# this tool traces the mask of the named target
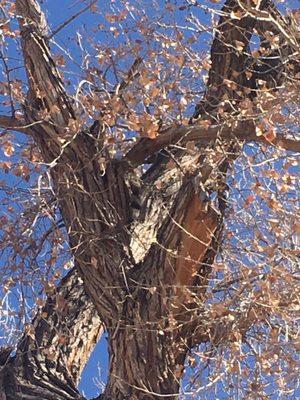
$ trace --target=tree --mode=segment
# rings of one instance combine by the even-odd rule
[[[61,54],[53,55],[54,37],[84,11],[90,10],[100,16],[100,7],[95,0],[51,33],[37,0],[2,1],[2,60],[6,81],[2,83],[3,106],[12,110],[0,117],[3,155],[12,159],[1,164],[4,171],[28,182],[35,181],[34,191],[15,200],[23,210],[17,218],[15,205],[7,204],[9,215],[2,218],[2,248],[7,268],[3,273],[6,293],[13,289],[15,275],[25,280],[35,279],[42,256],[50,278],[42,280],[39,287],[47,297],[36,299],[39,309],[33,320],[22,325],[24,330],[13,354],[8,346],[1,351],[0,391],[3,399],[81,399],[77,386],[82,370],[102,332],[107,330],[110,362],[108,383],[101,399],[177,399],[185,368],[189,366],[196,372],[188,386],[201,395],[220,381],[225,391],[238,390],[238,398],[269,398],[270,392],[290,395],[296,390],[296,357],[297,341],[295,315],[300,306],[297,291],[297,244],[295,238],[300,226],[294,219],[297,208],[294,154],[300,150],[296,135],[299,98],[299,12],[290,12],[283,16],[271,1],[245,1],[227,0],[221,10],[215,9],[214,34],[209,60],[197,41],[208,28],[193,14],[203,9],[201,2],[187,1],[178,6],[169,3],[158,5],[164,15],[156,20],[136,8],[133,2],[111,4],[113,9],[97,27],[107,38],[107,45],[77,39],[83,55],[82,74],[75,93],[70,90],[63,68],[69,61]],[[27,80],[25,85],[15,68],[6,54],[12,43],[20,43]],[[59,254],[69,255],[74,267],[58,284]],[[168,16],[184,12],[189,23],[182,27]],[[207,85],[201,95],[199,78],[206,69],[208,73]],[[191,119],[191,104],[198,98],[198,103]],[[19,155],[18,146],[26,135],[26,142]],[[15,17],[19,25],[19,33],[12,28]],[[15,195],[4,183],[1,189]],[[184,35],[188,25],[193,35]],[[69,252],[63,244],[67,237]],[[92,48],[97,62],[91,59]]]

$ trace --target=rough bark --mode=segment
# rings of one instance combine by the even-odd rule
[[[76,388],[82,371],[92,351],[103,331],[103,326],[92,303],[85,293],[82,282],[76,270],[72,270],[62,281],[59,286],[48,296],[45,306],[38,312],[31,325],[26,326],[25,332],[20,341],[15,355],[10,358],[8,354],[1,358],[0,373],[0,400],[37,400],[46,399],[69,400],[82,398]]]
[[[25,122],[51,171],[59,206],[68,233],[78,272],[84,283],[84,289],[79,283],[80,278],[69,276],[63,281],[54,301],[50,296],[43,312],[36,317],[30,329],[21,341],[16,355],[6,360],[1,372],[1,381],[5,400],[18,399],[80,399],[76,386],[83,366],[102,330],[100,319],[104,323],[109,334],[110,367],[108,384],[101,399],[154,399],[160,396],[170,399],[177,399],[186,353],[192,346],[210,337],[198,322],[205,291],[205,287],[218,246],[226,206],[223,195],[227,173],[230,169],[232,160],[239,155],[240,148],[235,142],[243,128],[243,139],[253,140],[253,121],[244,121],[238,126],[233,125],[233,119],[238,116],[238,105],[250,91],[255,98],[255,89],[246,78],[247,49],[256,21],[256,11],[246,2],[227,1],[211,51],[212,63],[207,89],[202,102],[198,106],[191,122],[201,119],[209,119],[214,125],[206,130],[200,127],[184,127],[162,132],[156,141],[142,140],[121,161],[109,159],[99,140],[93,138],[93,129],[82,131],[72,101],[66,92],[52,57],[47,39],[47,25],[43,14],[36,0],[15,0],[20,22],[22,47],[29,85],[27,102],[24,106]],[[141,210],[135,215],[131,211],[132,187],[128,181],[131,174],[136,175],[134,168],[153,154],[157,156],[151,167],[143,176],[139,177]],[[183,139],[195,141],[195,151],[191,153],[170,148],[165,152],[158,152]],[[245,10],[245,16],[233,22],[229,14]],[[106,157],[105,171],[99,161],[99,157]],[[210,201],[210,193],[217,193],[217,201]],[[242,90],[237,90],[225,82],[232,82]],[[260,7],[265,9],[269,3],[262,0]],[[171,167],[169,161],[176,158],[176,163]]]

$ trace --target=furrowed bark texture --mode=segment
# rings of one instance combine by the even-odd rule
[[[154,141],[142,140],[121,160],[111,159],[100,141],[94,138],[94,128],[103,129],[99,120],[91,129],[81,130],[75,107],[66,91],[51,55],[47,37],[47,23],[36,0],[15,0],[20,23],[22,48],[29,86],[27,101],[24,105],[26,122],[30,127],[30,132],[50,169],[60,209],[68,234],[76,265],[76,271],[63,280],[56,294],[49,297],[47,304],[22,339],[15,356],[5,360],[0,381],[5,400],[20,399],[81,399],[76,387],[83,366],[102,331],[101,321],[108,331],[110,364],[108,385],[101,398],[106,400],[178,398],[186,354],[191,347],[210,338],[209,328],[204,328],[203,306],[206,285],[219,244],[226,207],[226,177],[231,168],[232,162],[240,154],[239,133],[243,128],[242,140],[254,140],[254,122],[244,121],[239,114],[239,105],[249,94],[254,101],[256,94],[255,81],[249,81],[246,75],[249,43],[259,11],[245,1],[227,0],[211,50],[212,64],[206,92],[191,121],[196,124],[198,120],[208,120],[213,126],[204,129],[199,125],[166,130]],[[139,182],[140,211],[133,213],[131,207],[133,189],[131,175]],[[142,176],[138,176],[135,167],[145,162],[148,156],[156,156],[151,166]],[[193,139],[196,149],[187,151],[166,147],[171,144],[183,144]],[[270,4],[265,0],[260,3],[261,10],[266,9]],[[232,12],[244,15],[238,19],[231,19]],[[268,72],[260,72],[260,77],[269,77]],[[241,121],[237,124],[233,124],[233,117]],[[217,337],[223,337],[216,326]],[[101,160],[106,157],[105,168]]]
[[[1,360],[0,371],[0,400],[30,400],[53,399],[61,400],[82,399],[76,388],[83,369],[95,345],[103,332],[103,326],[92,303],[86,294],[81,279],[75,269],[62,279],[60,286],[49,295],[45,305],[36,316],[31,325],[26,327],[26,332],[21,339],[15,355],[9,359],[9,354]]]

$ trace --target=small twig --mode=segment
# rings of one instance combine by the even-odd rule
[[[11,116],[0,115],[0,128],[4,128],[6,130],[13,130],[21,132],[27,134],[31,135],[30,128],[30,127],[39,123],[43,121],[40,121],[29,124],[26,124],[24,120],[18,120],[15,118]]]
[[[82,9],[80,10],[69,18],[54,30],[48,38],[49,40],[53,38],[56,34],[64,28],[71,22],[86,11],[90,9],[98,0],[93,0],[91,3]]]
[[[123,81],[115,86],[114,89],[114,93],[116,94],[124,90],[135,78],[139,76],[139,67],[143,60],[142,57],[137,57],[130,68]]]

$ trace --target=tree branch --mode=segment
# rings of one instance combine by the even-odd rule
[[[40,120],[44,120],[38,127],[33,125],[34,137],[44,159],[51,167],[51,173],[64,222],[69,234],[70,245],[86,287],[104,321],[109,324],[108,318],[113,317],[113,321],[117,320],[122,296],[120,276],[120,268],[130,268],[133,261],[128,248],[130,241],[127,226],[131,220],[129,191],[125,181],[122,163],[107,160],[104,173],[99,161],[99,156],[110,158],[99,146],[99,142],[86,132],[81,130],[80,123],[76,118],[72,103],[66,92],[47,43],[47,22],[36,0],[15,0],[21,31],[22,46],[29,84],[28,102],[25,106],[27,120],[33,124]]]
[[[103,332],[103,326],[92,303],[86,293],[76,270],[74,269],[63,279],[58,287],[48,296],[45,306],[38,312],[31,325],[27,325],[26,332],[20,341],[17,350],[16,356],[6,361],[6,365],[1,372],[2,376],[10,379],[2,379],[3,390],[8,397],[16,384],[22,400],[27,400],[53,399],[55,394],[57,400],[76,399],[81,398],[76,387],[82,371],[93,349]]]
[[[143,164],[150,156],[169,146],[176,145],[183,146],[190,142],[194,142],[200,145],[206,145],[210,142],[218,138],[230,141],[234,138],[248,142],[254,141],[263,143],[269,145],[278,146],[286,150],[296,152],[300,152],[300,141],[286,138],[280,134],[270,142],[264,135],[257,136],[254,121],[237,123],[237,127],[229,127],[225,125],[212,125],[208,127],[204,127],[199,125],[189,126],[174,127],[166,129],[159,135],[155,139],[143,138],[128,152],[124,159],[133,167]]]
[[[204,121],[190,127],[171,127],[163,131],[154,139],[143,138],[126,154],[125,159],[130,165],[135,166],[142,164],[149,157],[168,146],[177,145],[184,145],[190,141],[194,141],[201,145],[205,145],[219,137],[225,140],[235,138],[245,141],[254,141],[280,147],[286,150],[296,152],[300,152],[300,141],[292,139],[279,135],[271,141],[267,139],[267,135],[256,136],[255,120],[238,122],[232,126],[228,126],[221,120],[225,110],[236,113],[237,109],[233,109],[231,104],[240,102],[245,96],[249,96],[248,89],[252,90],[252,98],[256,96],[256,78],[271,82],[274,93],[281,84],[283,62],[277,53],[276,62],[276,67],[272,68],[274,61],[274,54],[270,54],[270,64],[267,56],[261,61],[263,66],[267,63],[267,67],[258,74],[254,73],[250,81],[246,75],[246,63],[249,56],[248,47],[254,26],[262,33],[269,31],[277,35],[281,35],[282,43],[287,43],[288,47],[285,52],[292,54],[291,43],[297,40],[281,14],[269,0],[263,0],[260,5],[260,10],[249,7],[248,3],[229,0],[224,5],[211,51],[211,58],[212,62],[206,91],[202,100],[197,106],[191,122],[201,118],[208,119],[213,122],[210,124]],[[245,12],[244,17],[233,20],[231,15],[240,12]],[[292,74],[296,75],[299,71],[299,63],[294,62],[295,67]],[[229,81],[231,85],[225,85]],[[219,117],[216,113],[220,113]]]
[[[3,116],[5,115],[0,115],[0,127],[7,129],[16,131],[21,132],[26,134],[30,134],[30,128],[25,122],[25,121],[20,120],[13,117]]]
[[[30,123],[43,119],[47,120],[47,125],[51,124],[52,128],[45,130],[48,137],[49,133],[54,143],[57,142],[57,133],[62,134],[72,119],[75,119],[74,111],[70,100],[65,90],[59,73],[51,55],[47,41],[47,36],[48,28],[45,17],[41,10],[39,5],[36,0],[16,0],[16,7],[21,33],[21,39],[22,47],[29,86],[28,103],[26,107],[26,115]]]
[[[96,4],[98,0],[93,0],[92,2],[85,7],[80,10],[69,18],[55,29],[51,34],[48,39],[51,40],[54,36],[71,22],[79,16],[88,10],[95,4]]]

